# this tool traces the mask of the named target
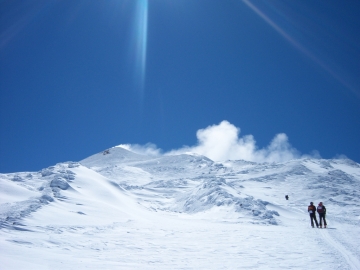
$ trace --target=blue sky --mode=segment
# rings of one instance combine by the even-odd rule
[[[234,140],[237,146],[252,134],[253,146],[259,151],[269,148],[277,134],[286,134],[286,145],[300,155],[312,155],[330,158],[343,155],[360,163],[360,34],[360,1],[343,1],[321,0],[317,1],[185,0],[108,0],[104,1],[86,0],[45,0],[23,1],[4,0],[0,2],[1,29],[0,52],[0,85],[1,89],[0,110],[0,172],[35,171],[63,161],[77,161],[110,147],[121,144],[145,145],[150,142],[165,153],[175,149],[195,149],[208,144],[201,141],[198,131],[224,126],[236,136],[219,135],[214,141]]]

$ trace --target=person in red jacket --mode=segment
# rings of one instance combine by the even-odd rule
[[[310,205],[308,207],[308,212],[310,216],[311,224],[311,225],[314,229],[314,222],[313,222],[314,220],[317,228],[319,227],[318,222],[316,218],[316,208],[313,204],[313,202],[310,202]]]
[[[320,223],[320,228],[322,228],[322,219],[324,223],[324,227],[325,229],[327,225],[325,217],[326,215],[326,209],[322,202],[321,202],[318,204],[317,211],[319,215]]]

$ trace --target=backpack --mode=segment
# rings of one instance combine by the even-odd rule
[[[320,213],[326,213],[326,210],[324,206],[322,205],[323,206],[319,206],[317,207],[317,211],[320,215]]]

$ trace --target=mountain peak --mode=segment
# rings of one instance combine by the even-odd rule
[[[233,269],[243,265],[243,254],[239,257],[242,261],[237,261],[233,250],[245,249],[240,253],[249,252],[250,263],[265,250],[271,254],[264,259],[264,263],[268,263],[268,259],[280,253],[279,262],[284,263],[282,254],[294,249],[302,265],[291,267],[293,257],[286,262],[287,268],[304,268],[313,263],[313,249],[319,250],[322,260],[317,266],[330,268],[334,265],[342,265],[347,260],[348,268],[357,269],[360,264],[356,246],[359,233],[360,185],[360,165],[349,160],[298,159],[280,163],[258,163],[241,160],[229,160],[224,163],[213,161],[204,156],[190,154],[168,155],[142,155],[121,147],[113,147],[86,158],[78,163],[70,162],[60,163],[34,173],[0,174],[0,244],[4,249],[4,258],[14,257],[8,268],[25,268],[32,258],[41,258],[42,254],[53,254],[49,261],[65,250],[71,257],[93,259],[95,251],[108,252],[107,258],[117,258],[123,263],[127,256],[141,250],[125,268],[145,268],[138,260],[139,256],[146,258],[163,254],[164,250],[172,250],[175,257],[187,258],[189,245],[195,251],[206,250],[211,241],[217,253],[224,247],[229,260],[235,260],[229,268]],[[319,232],[311,228],[307,208],[309,201],[317,203],[321,201],[327,207],[329,228]],[[120,262],[107,261],[94,259],[96,268],[120,266]],[[18,265],[18,258],[23,258],[24,265]],[[340,250],[334,253],[328,253],[328,250]],[[208,252],[206,260],[214,255]],[[156,255],[143,252],[151,252],[155,249]],[[204,241],[204,248],[197,248]],[[175,268],[166,264],[164,268]],[[210,269],[212,265],[200,268]],[[78,258],[71,263],[79,263]],[[172,242],[174,247],[167,248]],[[225,265],[218,265],[217,270]]]
[[[87,167],[105,167],[115,165],[122,163],[146,160],[152,158],[145,155],[138,154],[131,151],[120,146],[116,146],[108,149],[103,150],[103,151],[86,158],[80,161],[81,164]]]

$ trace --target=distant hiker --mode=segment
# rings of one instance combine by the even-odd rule
[[[317,211],[319,215],[320,224],[320,228],[322,228],[322,219],[324,222],[324,227],[325,229],[327,225],[325,217],[326,215],[326,209],[322,202],[321,202],[318,204]]]
[[[290,199],[289,198],[289,196],[287,195],[285,195],[286,200]]]
[[[310,216],[311,224],[311,225],[314,229],[314,222],[313,222],[314,220],[317,228],[319,227],[318,222],[316,218],[316,208],[313,204],[313,202],[310,202],[310,205],[308,207],[308,212]]]

